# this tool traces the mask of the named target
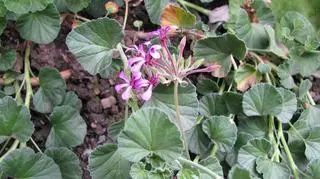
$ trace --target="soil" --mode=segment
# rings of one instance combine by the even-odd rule
[[[34,44],[31,54],[31,62],[32,70],[36,75],[41,67],[52,67],[56,68],[60,71],[68,69],[71,69],[72,73],[71,77],[66,82],[69,91],[74,91],[82,101],[81,115],[86,122],[88,127],[86,136],[83,144],[75,148],[74,151],[78,156],[81,162],[81,166],[84,172],[83,178],[87,179],[91,178],[87,170],[88,156],[93,149],[98,145],[105,143],[112,142],[112,138],[108,137],[107,129],[110,124],[116,121],[121,120],[124,116],[124,103],[114,90],[114,86],[117,80],[117,73],[107,79],[103,79],[98,76],[91,75],[86,72],[77,61],[73,55],[69,52],[65,42],[67,34],[72,30],[72,17],[67,17],[61,25],[61,30],[57,38],[54,42],[47,45],[38,45]],[[15,49],[19,52],[16,64],[14,70],[21,73],[23,67],[22,58],[25,47],[24,41],[20,37],[13,23],[9,23],[8,26],[2,36],[1,46]],[[45,143],[50,130],[50,126],[48,120],[48,116],[36,112],[32,110],[33,121],[35,125],[36,130],[33,137],[35,141],[39,144],[40,148],[44,149]],[[143,31],[150,31],[155,29],[156,25],[151,25],[143,5],[130,8],[128,24],[133,24],[134,19],[140,19],[145,23]],[[320,100],[320,79],[316,79],[312,91],[312,95],[316,100]],[[127,46],[134,44],[137,40],[131,35],[126,35],[125,42]],[[123,20],[123,8],[117,16],[113,17],[121,23]],[[135,29],[129,25],[126,29],[130,30]],[[101,100],[108,102],[102,106]],[[217,4],[225,1],[220,0]],[[195,75],[193,78],[197,78]]]

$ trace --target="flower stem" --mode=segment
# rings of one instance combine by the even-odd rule
[[[270,141],[274,148],[275,152],[276,153],[278,152],[278,146],[274,136],[274,118],[273,116],[269,116],[268,119],[269,126],[267,127],[269,128],[268,132],[268,136]],[[276,155],[275,153],[275,157],[272,158],[275,158],[276,161],[279,161],[279,157],[277,153]]]
[[[178,92],[179,84],[177,80],[175,81],[174,82],[174,100],[176,111],[176,120],[182,136],[184,141],[185,150],[188,157],[190,159],[188,147],[188,143],[186,139],[186,137],[184,133],[181,120],[180,115],[179,98],[178,94],[179,94]]]
[[[210,12],[210,10],[204,8],[194,4],[186,1],[184,0],[177,0],[181,5],[189,7],[198,11],[205,15],[209,16]]]
[[[279,134],[280,136],[279,135],[282,144],[284,148],[286,155],[287,155],[290,167],[292,169],[294,176],[295,179],[299,179],[299,173],[297,169],[297,167],[294,161],[289,148],[287,144],[283,133],[282,124],[280,121],[278,125]]]
[[[29,60],[31,48],[31,42],[27,42],[27,45],[25,53],[24,64],[24,74],[26,85],[27,91],[26,89],[25,105],[28,109],[29,108],[31,100],[31,98],[33,94],[31,79],[30,74],[30,60]]]
[[[309,91],[307,93],[307,97],[311,105],[316,105],[316,104],[313,99]]]
[[[186,164],[193,167],[198,168],[200,170],[201,170],[211,176],[213,177],[211,178],[222,179],[224,178],[220,176],[214,172],[207,168],[199,164],[189,160],[185,159],[181,157],[179,157],[178,160],[179,161],[182,163]]]
[[[125,13],[123,25],[122,30],[124,31],[126,27],[128,15],[129,7],[128,9],[129,4],[129,0],[124,0],[125,2]]]

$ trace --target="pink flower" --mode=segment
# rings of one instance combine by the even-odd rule
[[[147,101],[151,98],[152,94],[153,87],[155,87],[159,80],[158,76],[154,75],[152,75],[150,79],[147,82],[148,87],[146,91],[145,92],[141,94],[141,98],[146,101]]]
[[[124,72],[120,72],[119,76],[123,81],[124,79],[124,83],[116,85],[115,88],[115,89],[118,93],[122,93],[121,97],[125,100],[128,100],[131,96],[132,91],[137,89],[141,88],[140,85],[143,81],[141,72],[134,72],[132,75],[131,79],[129,79],[129,78]]]
[[[162,49],[160,45],[152,45],[149,49],[147,53],[145,53],[144,49],[141,44],[139,47],[139,48],[135,46],[136,51],[136,55],[128,60],[128,64],[130,69],[132,72],[136,72],[140,71],[143,65],[146,64],[151,64],[153,59],[159,59],[161,56],[158,50]],[[146,43],[143,45],[147,45]]]
[[[160,50],[162,47],[159,45],[152,45],[149,50],[148,53],[155,59],[159,59],[161,56],[159,52],[157,51]]]

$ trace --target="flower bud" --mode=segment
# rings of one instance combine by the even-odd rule
[[[118,12],[119,10],[119,6],[114,2],[110,1],[106,3],[105,6],[105,10],[109,13],[114,14]]]

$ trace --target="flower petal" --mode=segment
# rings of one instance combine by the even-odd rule
[[[121,73],[120,71],[119,77],[125,81],[126,83],[130,83],[130,81],[126,74],[122,71]]]
[[[119,84],[115,86],[115,90],[119,93],[121,90],[122,89],[129,86],[129,84],[125,83],[121,84]]]
[[[121,94],[122,99],[127,100],[130,98],[131,94],[131,89],[132,89],[130,85],[122,94],[122,96]]]
[[[151,98],[152,94],[152,90],[153,86],[151,84],[148,89],[143,93],[141,94],[141,98],[146,101],[147,101]]]

